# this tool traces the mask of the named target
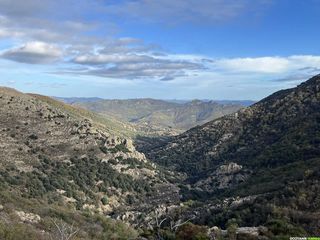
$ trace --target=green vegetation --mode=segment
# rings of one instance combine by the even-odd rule
[[[178,228],[176,235],[176,239],[179,240],[209,240],[208,231],[208,230],[206,227],[202,226],[198,226],[191,223],[187,223]]]
[[[114,147],[114,152],[122,152],[127,153],[125,152],[130,152],[126,147],[124,144],[119,144]]]
[[[110,166],[109,164],[94,158],[74,158],[70,159],[70,162],[59,162],[46,159],[42,159],[39,165],[35,166],[35,169],[31,172],[25,173],[23,172],[17,175],[17,169],[13,166],[4,171],[0,171],[1,184],[5,186],[9,185],[19,186],[27,191],[22,191],[24,196],[31,198],[35,198],[47,196],[49,202],[54,202],[57,196],[56,190],[64,190],[67,197],[71,197],[75,199],[79,208],[84,204],[82,194],[90,197],[93,204],[97,204],[94,196],[99,192],[104,192],[107,196],[113,193],[108,189],[111,187],[122,189],[123,192],[127,191],[131,191],[143,194],[151,191],[150,184],[143,180],[135,180],[129,175],[119,173]],[[100,180],[103,184],[96,185]]]
[[[0,202],[5,203],[3,210],[0,211],[1,216],[0,223],[0,239],[9,240],[22,240],[26,239],[31,240],[45,240],[49,239],[58,240],[62,239],[59,233],[61,229],[65,234],[69,234],[72,232],[77,232],[71,240],[98,240],[113,239],[117,240],[128,239],[136,239],[138,235],[138,232],[120,221],[116,221],[106,217],[85,211],[75,210],[59,200],[49,204],[39,199],[28,199],[18,195],[18,191],[14,192],[5,190],[2,189],[0,193]],[[16,210],[23,211],[27,213],[33,213],[39,215],[42,219],[37,223],[33,223],[27,222],[21,223],[21,221],[15,212]]]
[[[45,239],[43,235],[31,227],[24,224],[18,223],[10,224],[3,222],[0,221],[0,239],[7,240],[27,240],[25,239],[32,240],[40,240]]]

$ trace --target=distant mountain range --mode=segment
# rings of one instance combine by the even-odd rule
[[[182,104],[183,104],[194,101],[211,102],[215,102],[221,104],[230,104],[248,106],[252,105],[257,102],[256,101],[248,100],[222,100],[202,99],[194,99],[190,100],[176,99],[162,99],[162,101],[175,103]],[[73,103],[84,102],[82,103],[89,102],[94,102],[104,100],[110,101],[117,100],[131,100],[148,99],[146,98],[126,99],[107,99],[96,97],[51,97],[58,100],[61,100],[69,104],[75,104]],[[158,99],[153,99],[156,100],[160,100]]]
[[[186,101],[184,100],[167,100],[145,99],[112,100],[99,99],[93,98],[58,98],[65,102],[73,105],[78,106],[103,115],[115,117],[121,121],[133,123],[139,126],[146,126],[166,129],[170,128],[177,132],[181,132],[187,130],[192,127],[203,124],[209,121],[234,112],[253,103],[252,101],[221,101],[199,100]]]

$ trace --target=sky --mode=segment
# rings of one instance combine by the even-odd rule
[[[178,99],[252,100],[259,100],[278,90],[293,87],[313,76],[320,73],[320,0],[83,0],[0,0],[0,85],[15,88],[21,91],[61,97],[99,97],[111,99],[138,98]]]

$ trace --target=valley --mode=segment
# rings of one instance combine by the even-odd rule
[[[294,88],[280,91],[250,106],[200,101],[193,101],[182,104],[149,99],[137,100],[104,100],[98,99],[62,101],[36,94],[25,94],[9,88],[0,88],[0,220],[0,236],[14,236],[10,239],[50,239],[68,239],[59,237],[62,228],[66,236],[74,233],[73,239],[186,239],[184,233],[200,237],[196,239],[285,239],[290,236],[319,236],[320,184],[320,74]]]
[[[138,134],[145,136],[171,136],[176,135],[198,125],[201,125],[207,122],[237,111],[242,108],[254,103],[253,101],[222,101],[200,100],[183,101],[148,99],[109,100],[105,99],[79,98],[60,98],[60,100],[72,105],[81,107],[96,113],[98,113],[107,118],[114,118],[125,123],[130,124],[140,131]]]

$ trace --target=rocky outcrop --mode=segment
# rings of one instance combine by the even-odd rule
[[[219,166],[217,170],[216,171],[216,175],[224,175],[235,174],[239,172],[242,168],[242,166],[237,164],[238,163],[235,163],[231,162],[231,163],[224,165]]]
[[[243,170],[243,166],[239,165],[236,163],[231,162],[231,163],[219,166],[216,170],[205,179],[199,181],[194,184],[194,187],[197,187],[205,190],[209,192],[215,191],[217,189],[233,188],[234,187],[240,183],[244,182],[247,178],[248,176],[248,172],[244,171]]]
[[[31,223],[39,223],[41,219],[41,217],[39,215],[31,213],[27,213],[23,211],[17,211],[15,212],[18,217],[19,217],[22,222]]]

